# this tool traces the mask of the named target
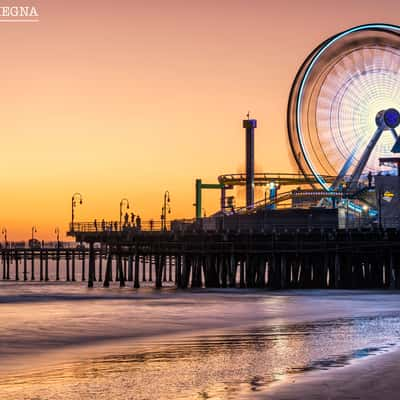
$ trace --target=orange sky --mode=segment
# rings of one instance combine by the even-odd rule
[[[54,229],[57,225],[65,232],[70,218],[71,195],[78,190],[83,194],[84,204],[76,209],[77,220],[118,219],[120,198],[127,197],[142,219],[159,218],[163,193],[167,188],[171,194],[172,218],[193,217],[194,181],[198,176],[207,182],[215,182],[219,174],[240,171],[244,157],[244,140],[241,122],[248,109],[258,121],[256,136],[256,164],[265,172],[290,170],[285,124],[287,96],[295,73],[306,55],[325,38],[351,26],[371,22],[399,23],[400,5],[399,1],[330,1],[251,1],[247,0],[175,1],[84,1],[30,1],[40,11],[40,22],[29,24],[1,24],[0,95],[1,144],[0,171],[1,181],[0,225],[7,227],[10,240],[28,239],[33,224],[37,225],[37,236],[46,240],[54,238]],[[209,214],[218,207],[218,193],[205,193],[203,206]],[[0,1],[0,6],[17,3]]]

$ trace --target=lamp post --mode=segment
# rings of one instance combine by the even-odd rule
[[[122,224],[123,209],[123,205],[126,204],[126,208],[128,209],[130,208],[129,204],[129,200],[125,198],[122,198],[120,202],[120,212],[119,225],[121,230]]]
[[[61,247],[60,246],[60,232],[59,227],[56,227],[54,233],[56,234],[57,244],[57,248]]]
[[[4,235],[5,247],[7,248],[8,243],[7,242],[7,230],[4,226],[2,229],[2,234]]]
[[[77,201],[78,200],[80,205],[82,205],[82,197],[81,193],[77,192],[75,193],[74,193],[72,197],[71,208],[71,231],[74,232],[74,210],[78,204]]]
[[[166,225],[167,219],[167,213],[171,213],[170,202],[170,195],[168,189],[164,194],[164,198],[162,210],[161,219],[161,227],[163,231],[166,231],[167,229],[167,223]]]

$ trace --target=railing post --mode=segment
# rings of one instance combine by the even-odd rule
[[[23,251],[24,263],[24,269],[23,271],[24,281],[28,280],[27,279],[27,255],[26,250]]]
[[[102,265],[103,261],[102,246],[100,246],[99,253],[99,268],[98,281],[101,282],[103,278],[102,277]]]
[[[66,281],[70,281],[70,253],[67,249],[66,252]]]
[[[59,271],[60,265],[60,256],[59,249],[57,246],[56,255],[56,280],[59,281],[60,277]]]
[[[48,264],[49,259],[49,255],[48,250],[46,250],[45,255],[45,281],[49,281],[49,276],[48,272],[49,262]]]
[[[88,283],[88,287],[91,288],[93,287],[95,264],[95,257],[94,244],[95,243],[91,242],[89,244],[89,264]]]
[[[75,277],[75,265],[76,261],[75,256],[76,258],[75,251],[76,250],[72,250],[72,257],[71,255],[72,259],[72,281],[74,282],[76,280]]]
[[[82,271],[81,280],[84,281],[85,281],[86,277],[85,279],[85,272],[86,274],[85,267],[85,248],[83,248],[82,250],[81,248],[82,260],[82,265],[81,263]]]
[[[15,252],[15,280],[18,281],[19,279],[19,266],[18,262],[19,264],[18,253],[16,249],[14,250]]]
[[[2,279],[5,280],[6,278],[6,264],[5,251],[2,251],[2,256],[3,272]]]
[[[40,251],[40,268],[39,275],[40,281],[43,281],[43,253],[41,248]]]
[[[140,266],[139,259],[139,255],[136,248],[135,258],[135,262],[134,281],[134,288],[138,288],[140,287],[139,278],[139,270]],[[145,257],[143,254],[142,259],[143,265],[145,265]]]
[[[31,251],[31,279],[32,281],[35,280],[35,256],[33,248]]]

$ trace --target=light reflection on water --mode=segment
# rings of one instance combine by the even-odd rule
[[[291,373],[315,369],[323,369],[345,365],[353,358],[358,358],[387,349],[397,343],[400,335],[400,313],[377,317],[344,318],[335,320],[272,326],[231,333],[223,333],[145,342],[141,344],[127,343],[115,353],[109,351],[102,356],[63,364],[51,369],[41,369],[30,373],[26,372],[3,377],[0,382],[0,393],[7,399],[142,399],[232,399],[240,397],[241,393],[260,390],[270,383]]]

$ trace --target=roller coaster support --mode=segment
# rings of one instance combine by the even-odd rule
[[[221,183],[215,184],[210,184],[202,183],[202,179],[196,179],[195,189],[196,195],[196,200],[195,204],[196,212],[196,219],[200,219],[202,216],[202,189],[217,189],[221,190],[221,212],[224,212],[225,205],[226,191],[228,189],[232,189],[233,186],[222,184]]]

